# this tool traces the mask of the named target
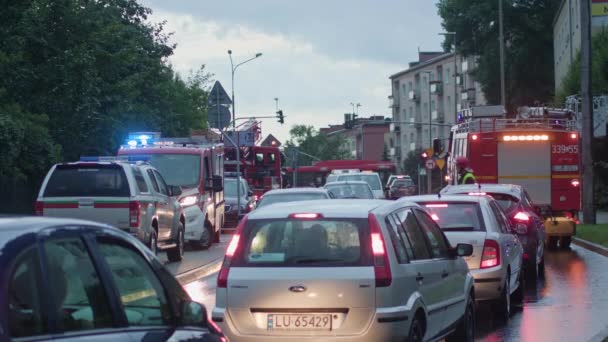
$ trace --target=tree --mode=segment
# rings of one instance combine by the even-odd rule
[[[352,159],[352,152],[348,149],[348,145],[345,136],[339,135],[329,136],[316,130],[313,126],[301,125],[294,125],[290,130],[290,138],[286,143],[286,154],[291,157],[293,149],[297,148],[298,151],[305,152],[298,155],[298,165],[311,165],[315,159],[311,155],[321,160],[331,160]]]
[[[546,102],[552,100],[554,87],[553,75],[553,20],[561,0],[503,0],[504,16],[505,60],[505,76],[507,105],[510,110],[523,105],[532,105],[537,101]],[[466,56],[478,56],[478,65],[472,74],[478,80],[489,103],[500,103],[500,82],[498,28],[498,1],[478,0],[440,0],[438,4],[438,12],[443,21],[442,26],[447,31],[456,32],[458,52]],[[447,50],[453,41],[451,36],[447,36],[443,46]]]

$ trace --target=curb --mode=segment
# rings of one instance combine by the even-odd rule
[[[208,276],[219,271],[224,258],[222,254],[222,257],[213,260],[209,263],[182,273],[176,274],[175,277],[182,286],[200,279]]]
[[[605,247],[598,244],[593,243],[586,240],[574,237],[573,239],[573,243],[579,246],[597,253],[606,257],[608,257],[608,248]]]

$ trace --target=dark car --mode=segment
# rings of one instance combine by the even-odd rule
[[[34,217],[1,217],[0,222],[0,276],[2,280],[0,292],[0,341],[13,339],[67,341],[208,341],[226,341],[219,328],[208,321],[205,307],[201,304],[193,302],[175,279],[143,244],[127,233],[110,226],[82,220]]]
[[[493,197],[503,209],[513,228],[513,232],[517,234],[524,248],[524,265],[527,271],[528,279],[535,279],[537,275],[544,275],[544,252],[545,230],[544,223],[542,219],[537,213],[529,196],[524,188],[519,185],[503,184],[473,184],[469,185],[458,185],[445,187],[440,194],[458,194],[481,195],[489,195]]]
[[[407,178],[398,178],[393,181],[388,189],[388,199],[397,199],[406,196],[412,196],[417,194],[417,187],[411,179]]]
[[[225,215],[225,227],[236,227],[241,217],[238,216],[237,178],[225,178],[224,181]],[[246,180],[244,178],[240,178],[241,184],[240,194],[241,198],[240,204],[241,208],[241,216],[243,216],[256,208],[256,199]]]

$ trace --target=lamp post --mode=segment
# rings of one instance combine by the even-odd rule
[[[454,108],[455,112],[454,123],[458,122],[457,118],[458,114],[457,105],[458,102],[457,97],[458,96],[457,91],[457,74],[458,76],[457,67],[457,62],[456,41],[456,32],[450,31],[452,32],[447,32],[439,33],[439,35],[449,36],[447,35],[453,36],[454,40],[454,47],[453,51],[454,55],[454,71],[453,75],[454,81]]]
[[[279,109],[279,103],[278,105],[279,98],[275,97],[274,99],[276,107],[276,111],[280,110]]]
[[[237,219],[240,218],[241,210],[241,195],[240,190],[241,186],[240,169],[240,137],[236,131],[236,113],[234,85],[234,78],[235,72],[238,67],[259,57],[263,54],[257,52],[255,56],[236,65],[234,65],[232,57],[232,50],[227,50],[230,59],[231,67],[231,75],[232,109],[232,120],[233,132],[237,137],[235,145],[233,140],[232,143],[235,147],[236,152],[236,156],[237,188]]]

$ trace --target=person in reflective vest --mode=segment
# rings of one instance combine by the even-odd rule
[[[456,165],[458,173],[458,184],[476,184],[476,179],[473,172],[470,168],[470,164],[469,160],[465,157],[459,157],[456,161]]]

